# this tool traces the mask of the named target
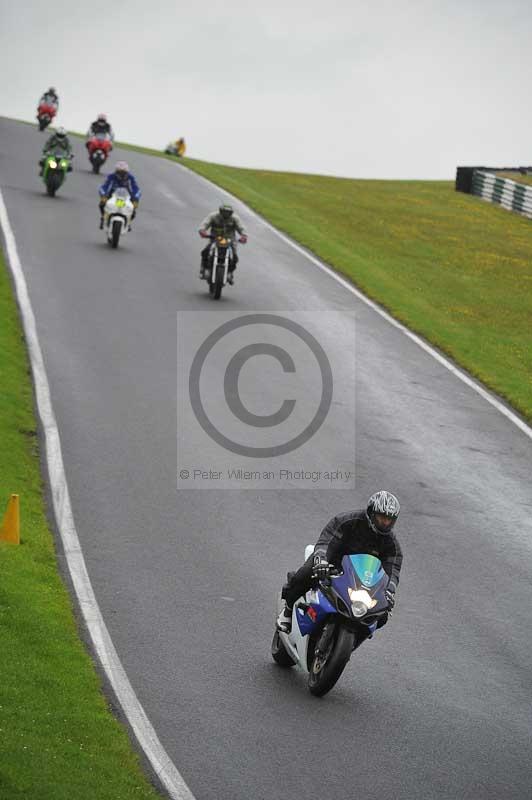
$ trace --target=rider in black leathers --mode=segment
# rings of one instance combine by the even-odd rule
[[[283,587],[282,596],[285,602],[277,621],[277,627],[284,632],[290,632],[293,605],[298,598],[303,596],[320,579],[327,578],[332,568],[340,567],[343,556],[347,554],[368,553],[380,558],[384,570],[389,578],[386,594],[390,611],[393,606],[403,558],[401,549],[393,530],[400,508],[397,498],[389,492],[381,490],[370,497],[366,509],[339,514],[331,519],[322,532],[312,554]],[[379,628],[387,622],[387,614],[379,620]]]
[[[114,140],[114,133],[111,125],[107,120],[107,116],[101,112],[95,121],[91,123],[87,133],[87,140],[85,145],[88,149],[90,139],[98,134],[105,134],[109,136],[111,140]]]

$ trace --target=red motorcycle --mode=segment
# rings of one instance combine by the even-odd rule
[[[91,162],[93,173],[99,174],[100,169],[107,159],[112,149],[112,142],[109,134],[103,133],[96,133],[87,141],[86,145],[90,162]]]
[[[37,117],[39,126],[39,130],[42,131],[49,125],[55,116],[57,112],[57,106],[50,103],[40,103],[38,107],[37,113]]]

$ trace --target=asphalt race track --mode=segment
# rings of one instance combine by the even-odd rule
[[[113,156],[127,159],[144,193],[134,231],[117,251],[110,250],[98,228],[97,191],[101,179],[91,174],[81,141],[75,140],[75,169],[54,200],[46,196],[36,165],[44,137],[33,127],[0,119],[0,181],[30,293],[61,437],[75,520],[96,597],[126,672],[163,744],[197,800],[283,800],[309,796],[455,800],[465,798],[524,800],[531,793],[532,490],[532,440],[474,391],[239,205],[249,233],[234,288],[228,288],[216,309],[238,313],[311,310],[319,313],[356,314],[356,489],[194,490],[176,489],[176,313],[197,311],[197,326],[214,307],[198,277],[199,222],[224,199],[220,192],[177,164],[117,149]],[[334,513],[361,505],[370,493],[385,486],[398,494],[403,510],[396,529],[406,557],[393,621],[357,652],[334,690],[320,701],[308,695],[302,674],[277,668],[269,656],[275,595],[287,571],[301,562],[304,548]],[[331,465],[343,461],[340,430],[323,448]],[[347,343],[335,333],[333,344],[341,363]]]

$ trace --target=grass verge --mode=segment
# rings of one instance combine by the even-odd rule
[[[0,733],[2,755],[0,761],[0,799],[5,800],[131,800],[154,800],[161,797],[145,779],[125,729],[110,712],[92,661],[79,637],[68,592],[59,577],[53,543],[46,521],[39,461],[31,379],[21,328],[6,267],[0,250],[0,511],[2,516],[10,493],[15,492],[21,496],[21,546],[15,546],[0,542]]]
[[[252,208],[353,281],[363,292],[389,310],[394,316],[432,343],[515,407],[528,421],[532,421],[532,222],[471,196],[455,192],[453,182],[356,180],[228,167],[185,158],[181,163],[244,200]],[[131,149],[162,156],[156,151],[129,145]],[[252,239],[245,259],[252,262]]]
[[[510,172],[496,172],[497,177],[509,179],[515,181],[513,182],[522,183],[528,185],[532,185],[532,175]]]

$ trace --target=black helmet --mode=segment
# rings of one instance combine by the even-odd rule
[[[398,499],[391,493],[385,490],[380,490],[372,495],[369,499],[366,511],[367,520],[373,531],[380,534],[387,534],[391,533],[400,512],[400,505]],[[387,520],[380,519],[377,523],[376,515],[387,518]]]
[[[231,205],[227,204],[224,204],[219,207],[219,212],[222,217],[222,218],[227,220],[230,219],[233,214],[233,209]]]
[[[56,95],[57,93],[56,89],[55,87],[51,87],[48,89],[48,93],[50,93]]]

